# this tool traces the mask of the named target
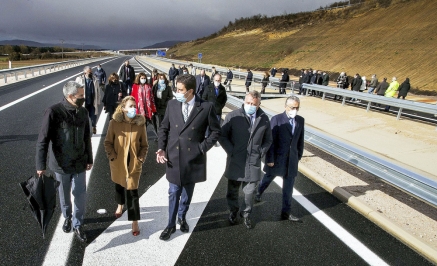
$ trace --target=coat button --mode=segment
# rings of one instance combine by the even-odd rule
[[[191,140],[191,138],[187,138],[189,139],[190,142]]]
[[[194,130],[194,127],[192,127],[192,130]]]
[[[175,127],[178,127],[178,125],[175,125]]]
[[[177,149],[179,149],[178,145],[176,148]]]
[[[190,151],[190,148],[188,148],[188,151]]]

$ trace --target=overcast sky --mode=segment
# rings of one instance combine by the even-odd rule
[[[217,0],[213,1],[197,0],[90,0],[0,0],[0,40],[20,39],[48,43],[59,43],[59,39],[64,39],[66,43],[97,45],[109,49],[118,49],[139,48],[159,42],[174,40],[191,40],[210,35],[237,18],[248,17],[258,14],[271,16],[315,10],[321,6],[327,6],[336,0]]]

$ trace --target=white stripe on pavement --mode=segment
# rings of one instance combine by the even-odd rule
[[[357,239],[353,236],[336,222],[322,211],[318,208],[306,198],[297,190],[293,188],[293,198],[317,219],[321,223],[329,230],[339,239],[358,255],[365,261],[370,265],[377,265],[379,266],[388,264],[380,258]],[[282,178],[276,177],[274,181],[278,186],[282,188]]]
[[[190,232],[186,233],[182,233],[177,225],[177,230],[171,237],[169,241],[163,241],[159,239],[160,234],[166,226],[168,221],[168,191],[169,183],[164,176],[156,183],[140,198],[141,218],[139,225],[141,232],[139,236],[135,237],[131,234],[131,221],[127,221],[127,212],[124,212],[123,216],[110,225],[103,233],[87,246],[84,256],[83,265],[124,265],[128,264],[137,265],[174,265],[183,249],[205,208],[216,188],[223,174],[226,157],[224,150],[220,147],[213,147],[207,154],[208,158],[207,163],[207,181],[196,184],[191,204],[186,218],[190,228]],[[149,156],[155,157],[154,151],[149,151]],[[114,201],[114,209],[117,207]]]

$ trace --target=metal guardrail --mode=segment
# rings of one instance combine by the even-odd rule
[[[313,90],[323,92],[322,100],[324,100],[327,93],[335,95],[343,96],[342,106],[346,103],[346,98],[353,98],[366,101],[367,103],[367,107],[366,111],[369,111],[372,103],[376,103],[396,107],[400,108],[399,109],[397,117],[399,121],[403,109],[416,111],[419,112],[437,115],[437,105],[405,100],[389,97],[383,97],[379,95],[376,95],[343,89],[335,88],[327,86],[318,85],[312,84],[303,84],[303,88],[307,90],[307,95],[309,90]]]
[[[305,128],[305,141],[310,144],[355,166],[377,176],[394,186],[436,207],[437,207],[437,182],[434,181],[420,174],[416,173],[389,161],[381,157],[348,144],[306,125]],[[228,94],[228,99],[227,103],[240,109],[244,101]],[[270,119],[275,113],[264,110]]]
[[[52,68],[54,72],[57,68],[59,70],[62,68],[72,67],[75,66],[82,65],[96,61],[97,61],[110,57],[101,57],[97,58],[92,58],[72,60],[53,63],[37,65],[10,69],[0,70],[0,75],[3,75],[4,81],[7,84],[8,75],[15,76],[15,79],[17,82],[19,73],[24,73],[24,77],[27,78],[28,71],[29,73],[30,71],[33,78],[35,75],[35,70],[37,70],[40,76],[43,69],[45,75],[47,72],[47,70],[51,71]]]

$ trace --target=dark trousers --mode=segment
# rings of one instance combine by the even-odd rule
[[[131,80],[127,80],[123,82],[125,86],[127,91],[127,95],[131,95],[132,91],[132,86],[133,82]]]
[[[296,177],[290,177],[286,174],[283,178],[282,195],[282,208],[281,212],[284,213],[290,214],[291,208],[292,195],[295,178]],[[275,176],[269,174],[265,174],[259,186],[257,194],[260,195],[264,192],[273,180],[274,180]]]
[[[97,117],[95,114],[95,108],[93,104],[86,104],[85,107],[88,111],[89,115],[90,120],[91,118],[92,127],[96,127],[96,123]]]
[[[189,184],[183,186],[179,186],[173,183],[169,183],[169,188],[168,192],[169,196],[169,218],[167,227],[174,227],[176,224],[176,215],[181,219],[185,219],[193,194],[195,183]]]
[[[138,189],[132,190],[127,190],[119,184],[115,184],[115,197],[117,204],[123,205],[126,203],[127,210],[128,214],[128,220],[131,221],[136,221],[140,220],[140,215],[139,198]]]
[[[247,182],[231,180],[228,180],[227,196],[226,195],[229,208],[231,212],[235,213],[239,211],[239,204],[238,200],[239,196],[239,189],[241,185],[243,190],[245,196],[244,199],[244,204],[241,212],[244,217],[249,216],[252,210],[253,206],[253,196],[257,186],[258,182]]]

